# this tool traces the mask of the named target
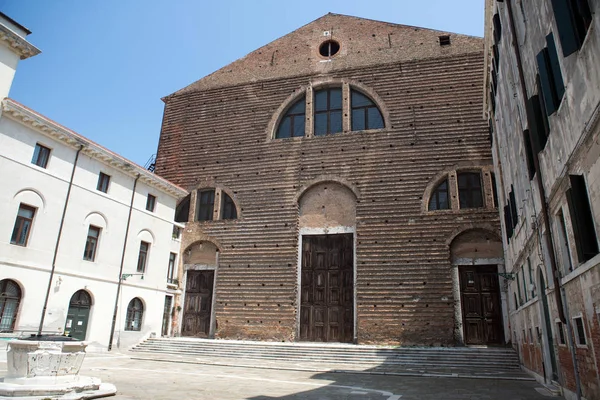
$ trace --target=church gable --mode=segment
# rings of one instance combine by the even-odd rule
[[[193,91],[257,81],[303,75],[324,74],[343,69],[430,58],[450,56],[483,51],[483,42],[481,38],[348,16],[330,13],[256,50],[173,94],[174,95]]]

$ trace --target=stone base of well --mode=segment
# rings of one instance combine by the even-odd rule
[[[8,374],[0,383],[0,399],[24,400],[51,399],[71,400],[96,398],[114,395],[116,391],[116,386],[109,384],[103,384],[99,378],[80,376],[79,371],[85,357],[85,349],[87,344],[83,342],[70,342],[14,340],[8,342],[7,362]]]

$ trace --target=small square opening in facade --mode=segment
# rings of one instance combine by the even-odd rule
[[[449,35],[441,35],[443,36],[439,36],[439,42],[440,46],[447,46],[451,44],[451,40]]]

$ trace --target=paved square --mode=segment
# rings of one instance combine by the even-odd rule
[[[532,400],[549,398],[535,391],[542,385],[529,381],[393,376],[364,374],[326,373],[192,364],[130,359],[128,355],[92,355],[87,356],[82,369],[82,375],[96,376],[117,386],[118,394],[114,399],[131,400],[163,399],[260,400],[278,399],[335,400],[347,399],[366,400],[438,400],[489,399]],[[0,376],[6,375],[6,363],[0,360]]]

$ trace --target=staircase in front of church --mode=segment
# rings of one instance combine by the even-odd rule
[[[298,370],[321,372],[351,372],[425,376],[473,377],[499,379],[518,379],[531,380],[532,378],[521,370],[516,352],[512,348],[502,347],[403,347],[336,344],[262,342],[185,338],[151,338],[131,348],[130,352],[131,358],[216,365]]]

